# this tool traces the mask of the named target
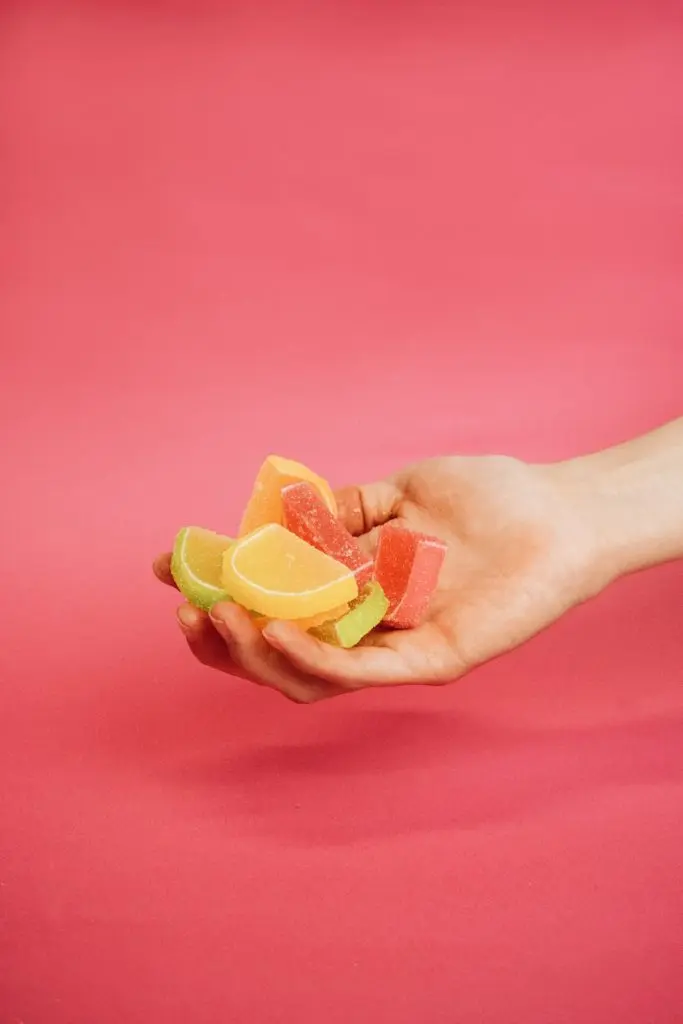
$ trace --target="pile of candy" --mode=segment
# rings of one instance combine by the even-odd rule
[[[194,605],[208,611],[216,602],[233,600],[248,610],[260,627],[272,619],[290,620],[325,642],[349,649],[377,627],[412,628],[419,624],[427,610],[447,549],[442,541],[389,522],[381,528],[374,559],[337,517],[337,505],[329,484],[302,464],[276,456],[269,456],[260,469],[236,539],[197,527],[185,527],[176,536],[171,567],[179,591]]]

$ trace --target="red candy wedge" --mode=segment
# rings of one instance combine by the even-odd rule
[[[372,557],[363,551],[356,540],[330,510],[312,485],[305,482],[298,482],[287,486],[281,491],[284,524],[287,529],[314,547],[353,570],[360,590],[371,580],[373,568]]]
[[[426,612],[432,594],[437,584],[439,574],[446,552],[446,545],[440,539],[388,524],[381,529],[375,563],[375,578],[381,586],[389,602],[389,608],[382,622],[396,628],[411,628],[417,626]]]

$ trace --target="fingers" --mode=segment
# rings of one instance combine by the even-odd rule
[[[230,661],[237,669],[233,673],[278,690],[291,699],[300,703],[309,703],[343,692],[343,688],[332,686],[326,681],[312,677],[296,668],[287,658],[266,642],[246,611],[234,603],[219,603],[212,609],[210,619],[216,637],[220,640]]]
[[[455,678],[460,673],[451,649],[443,638],[428,625],[408,632],[389,632],[378,634],[361,646],[346,650],[326,644],[286,622],[271,622],[264,628],[263,639],[286,657],[300,671],[348,689],[357,689],[368,686],[442,682]]]
[[[200,663],[210,668],[278,690],[296,703],[310,703],[346,692],[345,688],[307,675],[296,668],[287,658],[266,642],[246,611],[230,603],[215,605],[209,615],[188,603],[180,606],[177,611],[178,624],[192,653]],[[162,582],[175,587],[170,571],[170,555],[163,554],[156,559],[153,566],[155,574]]]
[[[338,507],[338,516],[350,532],[356,536],[367,533],[374,527],[381,525],[397,515],[403,493],[391,479],[361,486],[347,486],[340,489],[335,493]]]
[[[153,563],[153,571],[157,578],[164,584],[174,587],[176,586],[171,573],[171,552],[166,552],[156,557]]]
[[[345,650],[320,642],[291,622],[270,622],[261,634],[245,610],[232,603],[222,603],[215,606],[210,615],[184,604],[178,611],[178,620],[192,653],[203,665],[276,689],[297,703],[310,703],[370,686],[449,682],[461,676],[465,669],[440,631],[430,624],[408,631],[385,631],[373,635],[357,648]]]
[[[221,605],[212,610],[212,617],[186,603],[177,610],[177,618],[190,650],[202,665],[228,674],[277,689],[290,699],[298,703],[310,703],[333,694],[330,687],[319,681],[308,681],[273,650],[258,651],[259,633],[246,612],[238,608],[236,614],[230,612],[231,606]],[[229,627],[225,618],[232,620]],[[247,622],[240,622],[243,616]]]
[[[188,604],[184,604],[177,611],[178,623],[190,649],[199,662],[208,667],[229,673],[236,672],[237,667],[232,663],[225,645],[222,639],[217,633],[208,615]]]

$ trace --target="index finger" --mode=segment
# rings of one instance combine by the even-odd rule
[[[352,535],[358,536],[368,532],[374,527],[382,525],[397,515],[402,497],[402,492],[392,479],[369,484],[344,486],[335,492],[338,509],[337,516]]]

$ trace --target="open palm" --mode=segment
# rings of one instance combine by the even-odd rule
[[[375,548],[378,527],[390,519],[443,539],[449,548],[426,620],[416,629],[376,631],[358,647],[347,651],[320,642],[290,622],[272,622],[261,634],[244,610],[231,602],[215,606],[210,617],[186,605],[178,611],[182,629],[195,656],[206,665],[278,689],[293,700],[306,703],[369,686],[415,683],[445,683],[528,639],[591,593],[587,583],[593,543],[554,467],[531,466],[502,456],[435,458],[412,466],[383,482],[338,491],[340,517],[366,548]],[[165,582],[171,582],[168,553],[155,560],[155,573]]]

